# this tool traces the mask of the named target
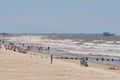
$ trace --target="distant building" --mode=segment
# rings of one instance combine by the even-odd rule
[[[6,37],[11,35],[8,33],[2,32],[4,33],[0,33],[0,37]]]
[[[110,32],[103,32],[103,36],[115,36],[115,34],[111,34]]]

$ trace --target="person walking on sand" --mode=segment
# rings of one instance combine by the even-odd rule
[[[53,62],[53,55],[52,53],[50,57],[51,59],[51,65]]]

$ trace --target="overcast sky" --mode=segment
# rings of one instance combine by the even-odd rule
[[[101,33],[105,31],[109,31],[113,33],[120,34],[120,0],[0,0],[0,32],[20,33]]]

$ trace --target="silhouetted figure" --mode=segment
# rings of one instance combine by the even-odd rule
[[[50,47],[48,45],[47,51],[48,49],[48,53],[49,53]]]

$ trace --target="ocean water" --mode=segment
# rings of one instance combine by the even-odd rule
[[[66,56],[70,56],[75,58],[88,57],[90,62],[96,62],[96,61],[101,63],[112,64],[119,65],[120,67],[120,36],[108,36],[110,37],[99,35],[101,34],[19,34],[21,35],[16,35],[12,37],[5,37],[6,40],[9,41],[16,43],[22,43],[27,44],[40,45],[44,47],[46,47],[50,46],[50,54],[56,54]],[[105,61],[101,61],[101,58],[105,58]],[[99,61],[95,59],[99,58]],[[114,59],[114,61],[110,61],[112,60],[110,59]],[[110,60],[108,60],[109,58]]]

